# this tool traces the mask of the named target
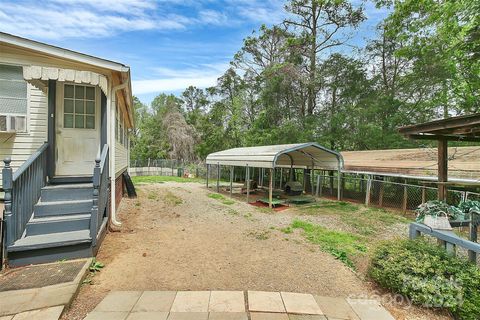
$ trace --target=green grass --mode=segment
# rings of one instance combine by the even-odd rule
[[[320,200],[322,201],[307,207],[300,207],[299,210],[306,215],[327,215],[338,216],[343,223],[355,229],[355,233],[366,236],[372,236],[388,227],[397,223],[409,223],[411,220],[401,215],[400,213],[378,208],[369,208],[363,205],[339,201]]]
[[[183,203],[183,201],[182,199],[171,192],[167,191],[167,192],[164,196],[164,201],[168,204],[174,206],[175,206],[179,205]]]
[[[218,193],[209,193],[208,196],[210,198],[215,199],[219,201],[223,204],[227,205],[231,205],[235,203],[235,201],[230,199],[225,198],[224,196]]]
[[[364,238],[360,236],[344,232],[330,230],[322,226],[313,224],[302,220],[294,220],[291,226],[291,229],[285,228],[286,233],[290,233],[294,229],[302,229],[307,240],[311,243],[318,244],[322,250],[328,252],[348,266],[353,269],[356,269],[352,258],[359,254],[362,254],[368,250]]]
[[[175,182],[179,182],[183,183],[186,182],[202,182],[205,180],[198,178],[187,178],[171,176],[133,176],[132,180],[134,184],[145,183],[156,183]]]

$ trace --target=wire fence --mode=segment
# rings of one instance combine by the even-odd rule
[[[318,170],[310,171],[301,169],[275,168],[272,179],[274,189],[283,190],[286,183],[292,179],[302,182],[305,192],[316,196],[360,203],[371,206],[381,207],[406,211],[413,210],[423,203],[438,199],[438,188],[434,186],[432,181],[428,182],[418,179],[356,173],[349,172],[340,174],[336,171]],[[207,178],[212,182],[218,179],[221,183],[230,182],[231,168],[210,164],[208,172],[205,163],[186,163],[182,161],[161,159],[163,160],[132,161],[130,171],[131,175],[154,175]],[[456,205],[467,200],[480,200],[480,193],[469,190],[448,189],[446,199],[447,204]],[[258,186],[268,186],[269,180],[269,170],[261,168],[250,168],[250,179],[256,182]],[[234,166],[232,176],[234,182],[244,182],[246,178],[246,168]],[[480,189],[477,185],[475,191]]]

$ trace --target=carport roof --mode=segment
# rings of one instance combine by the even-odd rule
[[[341,155],[318,144],[310,142],[310,143],[289,144],[236,148],[226,150],[209,154],[206,160],[206,164],[215,164],[231,166],[270,168],[281,167],[307,168],[331,170],[335,170],[343,168],[343,159]]]

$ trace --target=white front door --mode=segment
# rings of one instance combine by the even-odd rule
[[[86,85],[80,85],[71,83],[57,82],[56,128],[56,165],[55,176],[92,176],[95,163],[95,159],[98,153],[100,144],[100,92],[98,87]]]

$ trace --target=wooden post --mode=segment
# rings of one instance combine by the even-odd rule
[[[379,190],[379,206],[381,207],[383,206],[384,190],[384,184],[385,180],[386,179],[382,178],[380,183]]]
[[[234,166],[231,166],[230,169],[230,197],[233,197],[233,182],[234,170]]]
[[[368,206],[370,205],[370,196],[371,192],[372,182],[371,176],[368,176],[367,181],[366,194],[365,205]]]
[[[15,242],[17,238],[16,230],[17,230],[14,220],[15,219],[14,214],[12,211],[12,203],[13,197],[12,193],[13,183],[13,174],[11,166],[11,158],[6,158],[4,161],[5,166],[2,171],[2,176],[4,192],[4,216],[6,232],[5,240],[6,238],[5,248]]]
[[[313,196],[315,195],[314,186],[315,182],[314,181],[315,178],[314,175],[315,172],[312,166],[310,181],[311,179],[311,195]]]
[[[270,167],[269,171],[270,175],[269,173],[269,208],[272,208],[273,190],[273,171]]]
[[[404,183],[403,194],[403,201],[402,206],[403,212],[405,212],[407,211],[408,197],[408,193],[407,184],[406,186],[407,181],[405,179]]]
[[[247,191],[246,189],[247,195],[247,203],[249,203],[250,184],[250,171],[248,165],[246,167],[246,185]]]
[[[445,184],[448,180],[448,141],[445,139],[439,139],[438,142],[438,179],[439,183],[438,188],[438,199],[442,201],[446,200],[447,193],[447,189]]]
[[[480,218],[476,213],[471,213],[471,222],[469,228],[471,229],[469,230],[470,236],[470,241],[474,242],[478,242],[478,225]],[[468,251],[469,261],[476,263],[477,259],[477,255],[476,252],[470,250]]]
[[[220,174],[220,166],[218,162],[217,165],[217,175],[216,190],[217,194],[219,192],[219,188]]]
[[[426,189],[424,184],[422,187],[422,203],[423,205],[426,201]]]

